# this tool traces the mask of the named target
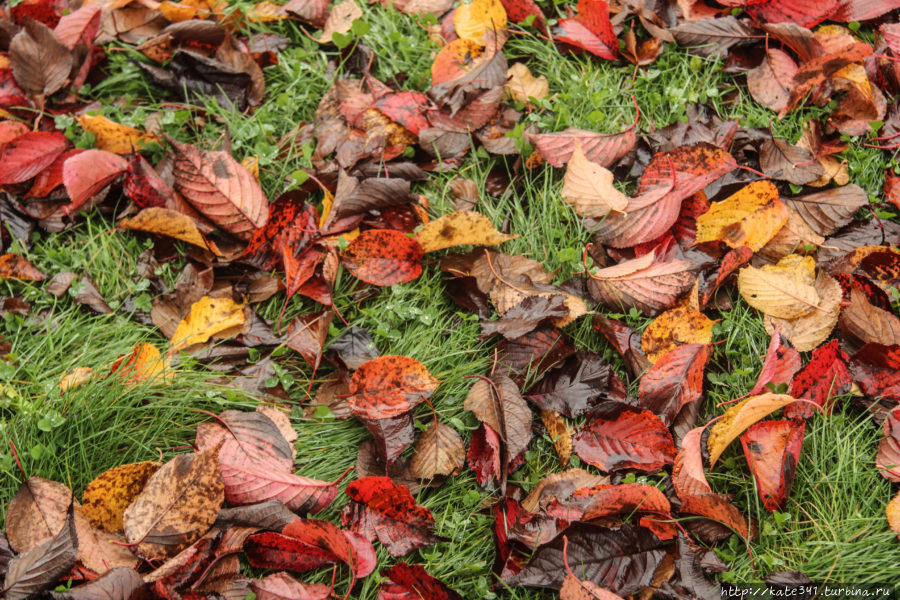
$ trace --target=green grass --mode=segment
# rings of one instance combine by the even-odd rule
[[[156,381],[130,387],[115,379],[102,379],[62,394],[57,386],[63,373],[84,365],[101,371],[141,340],[164,348],[166,341],[157,330],[139,325],[124,314],[98,316],[75,304],[71,298],[53,299],[37,285],[0,281],[0,296],[20,295],[35,305],[30,318],[7,315],[0,322],[0,335],[12,343],[13,361],[0,363],[0,514],[22,479],[8,446],[14,441],[26,473],[67,482],[78,494],[100,471],[124,462],[172,457],[178,446],[192,442],[194,425],[207,418],[193,411],[253,406],[256,400],[206,381],[214,375],[197,366],[181,370],[170,384]],[[863,412],[849,407],[826,419],[818,416],[810,422],[794,489],[785,511],[791,517],[779,525],[760,505],[737,443],[710,478],[716,491],[733,494],[740,509],[761,521],[761,536],[752,543],[752,555],[734,538],[718,550],[734,569],[725,578],[737,581],[756,580],[773,570],[800,569],[814,579],[853,582],[900,580],[900,544],[886,526],[883,510],[892,489],[873,469],[878,429]],[[572,126],[612,133],[628,126],[635,117],[632,95],[642,110],[638,130],[647,132],[687,118],[687,105],[706,102],[724,118],[736,118],[745,127],[770,127],[777,136],[797,141],[805,119],[823,116],[825,108],[805,108],[780,121],[749,99],[742,77],[722,73],[719,61],[695,57],[669,45],[659,61],[636,72],[631,65],[560,54],[554,46],[529,34],[515,35],[504,49],[511,62],[522,61],[549,79],[551,97],[522,119],[550,132]],[[313,119],[318,101],[343,69],[338,51],[307,39],[297,24],[284,22],[256,27],[288,36],[292,43],[276,65],[266,68],[267,100],[253,115],[240,115],[214,105],[192,107],[172,101],[139,74],[133,52],[110,52],[109,77],[89,91],[110,119],[140,127],[149,118],[158,118],[163,131],[179,139],[209,147],[228,136],[237,159],[258,155],[265,192],[272,199],[291,186],[291,173],[309,165],[308,155],[279,156],[278,142],[296,126]],[[442,383],[432,400],[439,417],[469,438],[478,422],[461,407],[470,383],[463,377],[490,369],[494,342],[480,340],[478,321],[445,297],[440,271],[431,263],[420,279],[357,302],[351,294],[363,286],[342,272],[335,290],[336,304],[349,323],[367,328],[382,354],[402,354],[421,360]],[[559,283],[582,270],[581,251],[589,236],[577,216],[560,198],[562,171],[546,167],[522,172],[522,185],[497,199],[482,193],[476,209],[521,237],[505,244],[501,250],[540,260]],[[417,498],[435,514],[438,533],[449,540],[406,556],[469,598],[493,598],[491,519],[483,507],[494,495],[479,488],[467,470],[437,489],[424,489]],[[136,259],[152,242],[129,233],[116,231],[110,218],[96,213],[62,234],[37,234],[28,257],[48,274],[69,270],[91,275],[109,304],[119,308],[130,296],[149,302],[150,289],[137,275]],[[734,309],[717,315],[716,350],[708,371],[703,421],[723,412],[719,405],[751,390],[768,343],[760,315],[736,297]],[[285,374],[281,379],[298,406],[291,416],[299,435],[297,473],[331,481],[355,463],[358,444],[370,436],[358,422],[304,419],[300,407],[312,373],[298,357],[290,352],[277,359]],[[371,30],[361,39],[377,56],[372,73],[382,81],[403,74],[406,89],[425,89],[436,46],[428,42],[423,22],[380,7],[366,6],[363,15]],[[455,173],[435,174],[415,191],[427,196],[433,217],[454,210],[448,183],[457,176],[473,179],[483,192],[486,177],[494,168],[513,173],[515,158],[488,157],[476,152]],[[874,196],[880,194],[884,169],[895,165],[884,153],[863,147],[857,139],[845,153],[852,180]],[[527,492],[546,473],[561,470],[547,435],[536,436],[525,467],[510,478]],[[626,377],[621,360],[585,318],[567,328],[578,348],[602,353]],[[556,597],[547,591],[498,589],[495,597],[529,599]],[[376,598],[379,577],[361,581],[356,598]],[[183,260],[163,265],[159,275],[170,285],[178,275]],[[314,309],[312,302],[293,298],[285,319]],[[266,318],[276,318],[284,296],[278,295],[258,310]],[[421,405],[415,412],[417,426],[423,428],[431,421],[430,408]],[[61,118],[73,137],[89,146],[78,126]],[[336,520],[344,500],[340,499],[320,516]],[[379,545],[380,567],[393,561]],[[650,320],[629,318],[629,323],[643,328]],[[306,579],[324,581],[330,574],[322,572]],[[344,329],[336,320],[329,340]]]

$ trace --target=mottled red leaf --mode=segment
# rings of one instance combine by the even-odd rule
[[[477,483],[483,487],[492,481],[499,480],[501,475],[501,468],[500,439],[495,431],[482,422],[473,433],[466,457],[467,463],[475,474]]]
[[[421,92],[404,90],[389,93],[377,99],[372,106],[391,120],[416,135],[423,129],[430,126],[424,112],[430,103],[427,97]]]
[[[7,143],[20,136],[29,133],[31,130],[28,125],[19,121],[9,120],[0,121],[0,146]]]
[[[770,340],[765,359],[756,383],[749,396],[759,395],[782,385],[789,386],[802,363],[800,353],[784,342],[779,332],[775,331]]]
[[[355,577],[366,577],[374,571],[376,561],[374,550],[369,542],[361,538],[352,532],[342,531],[338,527],[327,521],[298,518],[284,527],[282,534],[296,539],[309,545],[322,548],[330,552],[350,567]]]
[[[70,214],[78,210],[92,197],[101,191],[114,180],[126,171],[128,167],[128,161],[119,155],[103,150],[91,149],[68,158],[63,165],[63,182],[71,202],[62,209],[66,214]]]
[[[671,435],[663,422],[653,412],[611,402],[592,413],[591,418],[573,439],[573,449],[582,460],[604,471],[631,469],[653,472],[673,463],[676,453]]]
[[[786,500],[790,493],[800,456],[805,430],[805,421],[783,420],[771,420],[756,423],[741,436],[741,441],[750,470],[754,476],[758,493],[766,509],[772,512],[783,510]]]
[[[843,304],[845,305],[850,302],[852,291],[855,290],[861,292],[869,303],[874,306],[883,310],[891,311],[892,309],[890,300],[885,292],[877,286],[866,276],[847,273],[836,273],[832,276],[841,286],[843,294]]]
[[[37,131],[27,133],[14,139],[0,148],[0,185],[5,185],[19,183],[29,180],[48,167],[69,147],[69,140],[61,133]]]
[[[128,168],[123,185],[123,194],[142,208],[166,205],[174,196],[174,192],[146,160],[142,155],[135,153],[129,157]]]
[[[885,346],[881,344],[870,343],[865,345],[850,358],[849,366],[854,380],[860,387],[865,394],[871,398],[882,398],[896,402],[900,401],[900,346]]]
[[[530,15],[534,15],[533,25],[542,32],[546,34],[546,26],[544,16],[539,6],[532,0],[501,0],[509,20],[516,23],[520,23],[526,20]]]
[[[273,532],[262,532],[249,537],[244,549],[250,565],[259,568],[285,570],[296,572],[304,572],[340,562],[338,557],[327,549],[305,543],[296,538]]]
[[[292,256],[298,253],[318,235],[318,214],[314,206],[303,201],[304,195],[289,192],[281,196],[270,206],[268,219],[264,226],[254,231],[243,256],[253,264],[265,269],[273,268],[281,257],[282,250],[287,249]]]
[[[434,535],[434,519],[430,511],[425,507],[418,505],[406,486],[394,484],[388,477],[374,477],[370,476],[351,482],[347,487],[345,492],[353,501],[342,510],[341,518],[343,525],[373,541],[377,538],[387,549],[391,555],[397,557],[405,555],[415,549],[438,543],[442,539]]]
[[[368,419],[383,419],[397,416],[407,412],[429,397],[436,389],[439,383],[420,362],[406,356],[393,355],[376,358],[366,362],[355,371],[351,379],[349,391],[348,403],[354,415]]]
[[[813,350],[810,360],[793,379],[789,394],[795,398],[809,400],[825,408],[829,414],[833,407],[832,399],[850,391],[853,382],[853,378],[846,365],[848,357],[840,348],[837,340],[832,340]],[[789,405],[784,410],[784,416],[788,418],[808,418],[814,414],[815,409],[807,404],[797,402]]]
[[[640,380],[638,398],[641,407],[650,411],[659,416],[666,425],[671,425],[677,415],[686,404],[699,400],[702,395],[704,369],[711,355],[711,346],[703,344],[684,344],[667,352],[655,362]]]
[[[363,232],[353,240],[341,256],[341,261],[351,274],[365,282],[381,286],[387,286],[409,282],[419,277],[423,271],[421,263],[424,253],[417,241],[398,231],[376,229]]]
[[[422,566],[399,562],[392,567],[381,572],[382,576],[388,577],[391,582],[383,581],[379,591],[378,600],[461,600],[461,596],[438,580],[427,573]]]

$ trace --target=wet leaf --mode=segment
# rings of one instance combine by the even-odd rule
[[[598,355],[590,353],[579,353],[568,358],[557,368],[549,372],[533,387],[528,392],[526,399],[542,410],[553,410],[571,418],[579,417],[584,414],[601,399],[610,396],[622,399],[626,396],[625,387],[611,366]]]
[[[764,322],[767,332],[771,333],[777,327],[797,350],[804,352],[814,350],[828,338],[837,323],[839,318],[842,296],[840,285],[831,277],[823,272],[819,272],[814,287],[821,300],[814,310],[794,319],[782,319],[766,315]]]
[[[324,43],[328,43],[332,41],[332,37],[335,33],[344,34],[350,31],[353,21],[362,17],[363,15],[362,11],[354,0],[344,0],[344,1],[332,7],[324,24],[322,34],[317,41]]]
[[[304,359],[313,369],[317,369],[320,363],[323,349],[330,325],[334,315],[333,311],[325,311],[304,315],[299,315],[290,323],[284,344],[301,354]]]
[[[864,394],[872,398],[882,398],[893,401],[900,401],[900,347],[871,343],[864,346],[852,356],[849,365],[854,380],[860,387]]]
[[[126,567],[114,567],[100,577],[86,584],[76,587],[64,592],[53,592],[51,596],[54,600],[127,600],[133,597],[144,585],[144,581],[138,572],[132,568]]]
[[[459,245],[497,245],[520,236],[517,235],[503,234],[496,230],[489,218],[479,213],[468,211],[458,211],[429,222],[415,234],[415,238],[424,253],[432,252]]]
[[[850,300],[848,305],[842,310],[839,321],[840,330],[852,340],[860,345],[868,343],[877,343],[889,346],[891,345],[900,344],[900,319],[891,312],[873,305],[866,298],[865,293],[857,289],[852,289],[850,293]]]
[[[884,436],[879,443],[876,459],[876,466],[883,477],[893,482],[900,482],[900,411],[895,409],[887,413],[883,425]]]
[[[638,394],[639,407],[649,410],[660,417],[666,425],[671,425],[682,408],[689,403],[698,401],[702,396],[702,388],[704,369],[711,355],[710,346],[705,344],[686,344],[677,347],[663,354],[644,375],[640,380]]]
[[[613,176],[611,172],[599,164],[589,161],[585,156],[578,142],[568,162],[561,194],[564,200],[571,205],[577,214],[584,217],[598,218],[606,216],[610,211],[624,212],[629,204],[629,198],[613,187]]]
[[[842,227],[850,223],[858,209],[868,204],[868,197],[865,191],[854,183],[844,186],[833,188],[820,192],[786,199],[785,203],[799,214],[806,223],[815,233],[825,236],[834,234]]]
[[[756,536],[757,530],[755,522],[744,517],[738,509],[724,495],[710,493],[691,495],[682,499],[682,513],[703,516],[725,526],[739,535],[747,541]]]
[[[764,173],[768,176],[777,179],[784,180],[796,185],[802,185],[814,182],[823,176],[824,168],[809,151],[797,146],[793,146],[783,140],[769,139],[764,142],[760,148],[760,164]]]
[[[799,68],[790,55],[783,51],[775,48],[768,48],[765,57],[758,67],[750,70],[747,74],[747,82],[748,88],[754,100],[773,111],[780,112],[786,109],[790,102],[793,89],[795,85],[794,80]]]
[[[379,600],[418,600],[424,598],[431,600],[461,600],[461,596],[441,582],[427,573],[423,567],[402,562],[398,562],[389,569],[383,570],[381,574],[391,581],[383,581],[379,593]]]
[[[633,306],[648,316],[655,316],[675,305],[678,299],[690,290],[696,278],[689,262],[682,260],[656,261],[653,252],[638,258],[623,262],[617,265],[598,270],[591,274],[587,285],[592,297],[611,310],[625,312]]]
[[[441,540],[434,535],[434,518],[429,510],[417,504],[407,488],[401,485],[396,485],[387,477],[366,477],[349,483],[345,493],[354,501],[343,509],[341,516],[342,524],[372,541],[378,539],[386,548],[391,555],[396,557],[403,556],[415,549],[432,545]]]
[[[763,365],[753,389],[749,395],[754,396],[763,393],[768,389],[775,388],[782,385],[789,386],[794,376],[801,367],[802,361],[799,353],[788,344],[784,342],[780,334],[776,329],[772,334]]]
[[[758,493],[766,509],[770,511],[783,510],[786,500],[790,493],[800,456],[805,430],[805,422],[801,421],[779,420],[775,421],[762,421],[749,428],[740,438],[751,472],[754,476]]]
[[[224,501],[224,486],[217,462],[218,447],[204,452],[179,455],[164,465],[152,475],[140,493],[124,512],[123,521],[126,540],[131,544],[136,544],[137,552],[146,559],[159,559],[173,556],[201,537],[211,527]]]
[[[729,408],[715,424],[711,426],[707,442],[710,458],[710,467],[713,467],[727,446],[753,424],[780,409],[795,401],[794,397],[782,394],[766,393],[745,399]]]
[[[332,595],[329,587],[323,584],[313,584],[303,583],[298,581],[286,573],[282,572],[268,575],[260,580],[253,580],[250,585],[258,600],[326,600]]]
[[[543,159],[553,166],[559,168],[565,165],[571,158],[577,146],[580,146],[587,160],[606,168],[613,165],[633,148],[636,142],[636,135],[632,126],[617,134],[604,134],[573,128],[568,128],[560,132],[533,134],[529,135],[529,139]]]
[[[554,448],[560,460],[561,466],[565,468],[569,463],[572,452],[572,440],[571,433],[565,421],[558,412],[551,410],[541,410],[541,420],[544,425],[551,440],[553,440]]]
[[[722,241],[732,248],[746,246],[757,252],[770,241],[787,222],[788,212],[784,204],[780,202],[777,188],[769,181],[758,181],[750,184],[722,202],[713,203],[709,211],[697,218],[697,233],[696,242]]]
[[[409,357],[395,355],[379,357],[366,362],[355,371],[350,382],[348,402],[354,415],[368,419],[384,419],[397,416],[407,412],[431,396],[438,387],[439,381],[432,377],[424,365]]]
[[[431,479],[438,475],[449,476],[457,475],[462,471],[465,453],[465,446],[461,436],[452,428],[435,420],[421,435],[414,448],[415,453],[409,465],[410,471],[414,477],[424,479]]]
[[[210,249],[210,245],[198,228],[196,222],[187,215],[162,207],[149,207],[142,210],[134,217],[123,219],[117,224],[121,228],[145,232],[174,238],[205,249]]]
[[[243,304],[238,304],[229,298],[213,298],[205,296],[191,305],[189,314],[179,324],[172,338],[173,345],[170,353],[176,349],[183,348],[206,342],[213,336],[243,324],[245,320]]]
[[[62,133],[37,131],[18,136],[0,147],[0,185],[6,185],[24,182],[34,177],[49,167],[70,145],[68,140]]]
[[[701,447],[704,428],[698,427],[690,430],[683,438],[681,446],[675,459],[672,471],[672,483],[677,495],[682,501],[689,496],[693,496],[712,492],[706,479],[703,467],[703,456]]]
[[[813,350],[809,362],[796,375],[791,383],[790,395],[796,398],[810,401],[826,409],[827,414],[833,410],[833,398],[847,393],[851,390],[853,379],[846,365],[848,357],[839,347],[836,339]],[[816,411],[810,404],[796,403],[785,408],[784,415],[789,418],[810,418]]]
[[[581,430],[573,437],[573,448],[579,458],[605,472],[627,469],[633,469],[650,472],[656,471],[674,462],[676,454],[671,435],[661,420],[650,411],[638,409],[617,403],[612,403],[598,414],[595,412]]]
[[[480,44],[484,35],[488,30],[501,31],[507,26],[507,15],[503,4],[498,0],[474,0],[469,3],[460,5],[454,13],[453,21],[457,35],[462,39],[467,39]]]
[[[421,262],[423,255],[423,249],[417,241],[397,231],[376,229],[363,232],[353,240],[341,256],[341,262],[354,276],[365,282],[381,286],[389,286],[408,282],[418,278],[422,272]]]
[[[504,87],[507,96],[517,102],[527,104],[532,98],[540,100],[549,95],[549,85],[546,77],[542,75],[535,77],[524,63],[514,63],[507,71],[508,80]]]

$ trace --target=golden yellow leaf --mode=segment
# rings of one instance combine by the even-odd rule
[[[489,218],[479,213],[471,211],[458,211],[444,216],[430,222],[416,233],[415,237],[425,253],[461,245],[497,245],[509,240],[519,237],[518,235],[504,234],[496,230]]]
[[[86,486],[83,496],[82,512],[95,527],[105,532],[117,532],[123,530],[123,513],[143,488],[148,479],[161,465],[157,462],[146,461],[144,462],[120,465],[102,473]]]
[[[514,63],[507,71],[508,82],[505,85],[505,92],[508,98],[527,105],[531,98],[542,99],[549,93],[549,85],[547,79],[544,75],[535,78],[527,66],[522,63]]]
[[[641,336],[641,347],[651,362],[654,362],[667,352],[682,344],[709,344],[712,340],[712,332],[715,322],[697,310],[684,306],[679,306],[661,314],[648,325]]]
[[[774,184],[768,179],[751,183],[723,201],[713,203],[708,211],[697,218],[697,243],[716,241],[722,241],[731,247],[746,246],[755,251],[759,250],[776,235],[788,219],[788,208],[779,200],[778,191]]]
[[[93,377],[94,373],[93,369],[89,367],[78,367],[67,373],[62,377],[59,385],[60,391],[64,392],[86,383]]]
[[[142,132],[134,128],[114,122],[102,116],[80,115],[77,119],[82,128],[96,137],[95,148],[119,154],[128,154],[141,149],[148,144],[158,139],[155,135]]]
[[[418,137],[404,127],[393,121],[376,109],[370,108],[364,111],[361,117],[360,127],[367,132],[366,147],[374,147],[382,138],[386,146],[403,145],[411,145],[417,143]]]
[[[171,23],[173,23],[190,20],[197,14],[197,7],[181,3],[175,3],[165,0],[159,4],[158,9],[165,19]]]
[[[561,195],[566,202],[571,205],[577,214],[584,217],[599,218],[605,216],[612,210],[623,212],[628,204],[628,197],[613,186],[613,173],[601,165],[588,160],[579,145],[577,145],[567,165]]]
[[[778,232],[763,248],[759,250],[758,255],[768,260],[777,261],[792,253],[807,253],[806,246],[811,244],[813,250],[824,243],[824,238],[813,231],[806,222],[794,211],[788,208],[788,218],[785,224]]]
[[[259,182],[260,178],[259,173],[259,160],[258,156],[254,155],[249,155],[242,160],[240,164]]]
[[[729,444],[753,424],[796,400],[790,395],[768,393],[748,398],[733,406],[711,427],[707,443],[710,459],[710,469],[714,466],[718,459]]]
[[[171,352],[179,348],[207,342],[213,335],[241,325],[245,322],[244,304],[239,304],[228,298],[213,298],[205,296],[193,304],[187,317],[180,322],[172,338],[173,345]]]
[[[362,11],[354,0],[343,0],[345,1],[332,7],[328,17],[323,27],[322,35],[316,40],[322,43],[331,43],[333,33],[339,33],[344,34],[350,31],[353,21],[362,17]]]
[[[271,22],[286,19],[288,16],[282,5],[272,2],[268,0],[264,0],[253,5],[251,9],[246,14],[247,18],[250,22],[257,23]]]
[[[145,232],[175,238],[204,249],[212,250],[192,219],[180,212],[160,207],[150,207],[142,210],[132,218],[124,219],[117,224],[120,228]]]
[[[840,285],[835,279],[821,271],[815,283],[815,289],[820,297],[820,301],[815,310],[795,319],[783,319],[772,317],[767,315],[763,322],[768,333],[772,335],[777,328],[781,335],[787,339],[796,350],[803,352],[812,351],[827,339],[837,323],[840,316],[843,293]]]
[[[139,342],[129,354],[124,356],[114,363],[111,369],[111,373],[116,375],[130,383],[134,383],[152,378],[165,373],[168,366],[158,349],[151,344]]]
[[[900,537],[900,492],[886,505],[886,518],[891,529]]]
[[[11,67],[11,63],[8,57],[6,56],[0,56],[0,69],[4,69],[9,68]]]
[[[461,4],[457,9],[453,19],[454,24],[458,38],[471,40],[481,44],[484,35],[488,30],[499,31],[505,28],[507,23],[507,16],[505,8],[500,0],[474,0],[467,4]]]
[[[814,262],[811,257],[801,257],[792,254],[784,258],[776,265],[767,265],[761,268],[749,266],[742,269],[738,275],[738,290],[747,303],[767,315],[787,319],[794,319],[809,313],[819,305],[820,297],[813,284]]]

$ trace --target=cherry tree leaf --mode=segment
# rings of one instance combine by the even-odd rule
[[[741,441],[751,472],[754,476],[758,493],[766,509],[770,511],[783,510],[786,500],[790,493],[796,471],[805,432],[805,421],[774,420],[757,422],[741,436]]]

